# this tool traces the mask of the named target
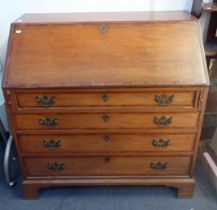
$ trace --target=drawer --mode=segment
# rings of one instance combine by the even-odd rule
[[[158,114],[136,113],[107,113],[87,113],[65,114],[19,114],[15,115],[15,118],[17,129],[34,129],[38,130],[53,129],[59,130],[60,129],[95,129],[118,128],[180,128],[197,128],[198,113],[162,113]]]
[[[191,157],[126,157],[112,157],[108,156],[98,157],[90,157],[85,156],[85,157],[56,158],[25,158],[24,161],[27,171],[27,176],[77,176],[118,175],[178,175],[188,175],[190,167],[191,161]]]
[[[184,152],[188,152],[193,151],[194,142],[195,138],[195,134],[154,134],[132,133],[114,133],[103,132],[99,133],[85,133],[62,135],[48,135],[44,134],[32,135],[19,135],[19,142],[22,152],[27,153],[51,153],[53,154],[63,152],[70,153],[74,152],[80,153],[115,152],[119,153],[122,152]]]
[[[152,92],[146,91],[134,92],[136,91],[122,92],[117,92],[107,91],[99,92],[101,91],[93,92],[74,92],[66,93],[46,92],[28,93],[18,92],[16,95],[17,100],[17,104],[19,108],[36,108],[43,107],[49,108],[56,107],[69,107],[92,106],[178,106],[193,107],[195,99],[196,91],[184,91],[180,92],[164,91],[153,91]]]

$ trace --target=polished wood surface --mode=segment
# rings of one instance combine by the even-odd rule
[[[194,18],[184,12],[161,13],[138,13],[55,14],[25,15],[12,24],[9,41],[5,75],[3,83],[8,112],[24,178],[23,186],[25,197],[29,199],[37,198],[39,189],[55,186],[94,185],[160,185],[178,188],[178,197],[185,198],[192,196],[195,183],[193,177],[198,144],[205,108],[209,82],[207,77],[205,60],[198,23]]]
[[[129,92],[133,90],[129,90],[124,92],[106,92],[102,91],[98,92],[86,92],[82,91],[74,93],[75,92],[69,93],[44,92],[32,93],[19,93],[16,95],[17,99],[17,103],[19,108],[43,107],[43,104],[41,104],[37,100],[38,97],[46,97],[49,99],[55,98],[55,102],[54,102],[47,107],[56,107],[89,106],[163,106],[161,105],[168,106],[186,106],[193,107],[195,100],[195,95],[196,95],[195,91],[184,92],[176,92],[178,91],[170,92],[160,90],[156,92],[140,91],[142,92]],[[162,98],[165,94],[166,97],[172,97],[172,101],[167,104],[161,104],[161,100],[156,100],[156,97]]]
[[[17,23],[12,26],[11,33],[13,36],[8,53],[10,57],[10,63],[6,63],[6,71],[4,83],[4,87],[17,88],[72,87],[115,87],[120,86],[124,87],[135,86],[139,87],[167,85],[167,86],[190,85],[208,85],[208,81],[204,72],[205,64],[201,58],[203,55],[201,50],[202,46],[199,38],[198,23],[194,21],[177,23],[176,21],[166,23],[147,24],[145,21],[139,24],[119,23],[98,24],[55,24],[51,25],[43,24],[25,25]],[[103,27],[106,27],[107,32],[101,32]]]
[[[53,176],[57,177],[62,176],[75,176],[108,175],[159,175],[163,176],[166,175],[188,175],[190,167],[191,158],[187,157],[149,157],[118,157],[102,156],[100,157],[82,157],[60,158],[25,158],[24,161],[28,169],[27,176]],[[48,168],[48,164],[64,164],[64,169],[59,171],[51,170]],[[160,162],[167,165],[165,169],[155,169],[151,168],[151,163],[156,164]]]
[[[139,22],[148,21],[146,22],[167,21],[165,22],[172,21],[191,21],[196,19],[186,12],[181,12],[175,11],[177,12],[170,11],[172,12],[105,12],[83,13],[53,13],[45,14],[47,13],[35,14],[25,14],[23,15],[14,22],[16,22],[25,24],[32,23],[38,24],[38,23],[42,24],[53,23],[80,23],[91,22],[89,23],[98,22]]]
[[[100,133],[85,133],[62,135],[53,134],[49,135],[45,134],[40,134],[32,135],[34,134],[19,135],[19,142],[21,149],[22,153],[43,153],[54,154],[58,155],[61,153],[103,153],[114,152],[118,153],[127,152],[138,152],[142,153],[147,152],[157,152],[161,153],[174,152],[193,152],[195,138],[195,134],[156,134],[134,133],[112,133],[108,132]],[[50,142],[50,148],[48,145]]]
[[[114,113],[104,112],[102,113],[87,113],[65,114],[29,114],[15,115],[14,119],[16,123],[18,130],[32,130],[30,129],[39,130],[47,130],[51,129],[55,130],[79,129],[107,129],[142,128],[154,128],[158,129],[173,128],[196,128],[198,119],[198,113],[161,113],[155,114],[133,113]],[[155,122],[155,118],[161,118],[164,117],[167,119],[171,119],[171,123],[160,125]],[[41,124],[40,120],[48,121],[56,120],[59,122],[55,125],[49,127]]]

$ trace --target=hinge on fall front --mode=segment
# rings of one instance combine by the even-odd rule
[[[13,106],[12,101],[12,94],[10,90],[8,90],[6,91],[7,97],[7,103],[9,108],[12,108],[12,104]]]
[[[199,98],[199,102],[198,106],[201,110],[203,104],[204,98],[204,91],[201,91],[200,94]]]

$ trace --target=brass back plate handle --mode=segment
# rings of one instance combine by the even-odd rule
[[[48,149],[57,149],[62,146],[62,142],[59,140],[44,140],[43,142],[43,146]]]
[[[172,117],[168,117],[168,118],[164,116],[160,116],[162,117],[155,117],[154,119],[154,123],[159,126],[166,126],[172,123]]]
[[[37,96],[36,99],[37,103],[41,106],[46,107],[53,105],[56,101],[56,97],[54,96],[49,97],[46,95],[42,96]]]
[[[39,124],[47,128],[52,128],[56,126],[57,124],[58,126],[59,120],[55,118],[46,118],[44,119],[39,119]]]
[[[168,144],[169,146],[170,140],[168,139],[153,139],[152,141],[152,145],[157,148],[159,149],[163,149],[167,148]]]
[[[168,167],[168,163],[164,162],[166,163],[159,162],[155,163],[151,162],[153,163],[150,163],[150,167],[155,170],[164,170]]]
[[[65,164],[64,163],[60,163],[54,162],[56,163],[49,163],[48,162],[47,167],[49,170],[57,172],[62,171],[65,169]]]
[[[173,95],[161,94],[163,95],[155,95],[155,100],[160,106],[164,106],[169,105],[173,102],[175,96]]]

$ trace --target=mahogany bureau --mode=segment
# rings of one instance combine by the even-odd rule
[[[131,13],[98,13],[64,14],[26,14],[14,22],[11,26],[3,88],[7,104],[7,108],[20,161],[24,178],[23,186],[25,198],[32,199],[37,198],[39,189],[55,186],[135,185],[161,185],[178,189],[178,197],[183,198],[191,197],[195,186],[194,175],[195,162],[209,84],[199,26],[197,20],[187,13],[181,12],[159,12],[153,13],[133,12]]]

